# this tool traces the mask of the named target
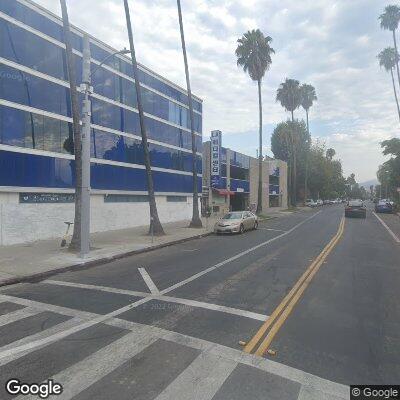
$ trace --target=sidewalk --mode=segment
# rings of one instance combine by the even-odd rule
[[[114,259],[125,257],[137,253],[147,251],[208,235],[212,232],[216,217],[212,217],[207,220],[203,217],[203,229],[188,228],[189,221],[181,221],[177,223],[162,224],[166,235],[161,237],[154,237],[153,243],[151,237],[147,235],[148,227],[139,227],[121,230],[97,233],[91,234],[91,243],[92,249],[89,256],[83,260],[76,254],[69,252],[67,248],[60,248],[61,239],[44,240],[31,243],[0,247],[0,286],[21,282],[50,275],[54,273],[96,264],[104,263]],[[291,213],[276,210],[267,212],[267,218],[278,218]]]

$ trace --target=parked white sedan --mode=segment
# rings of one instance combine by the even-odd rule
[[[316,207],[317,205],[317,203],[312,199],[307,199],[305,203],[305,206],[312,207]]]
[[[218,234],[221,233],[242,233],[246,230],[257,229],[258,225],[258,219],[256,215],[249,211],[237,211],[233,212],[226,213],[219,221],[217,221],[214,227],[214,232]]]

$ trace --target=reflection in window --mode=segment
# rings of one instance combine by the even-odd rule
[[[15,109],[8,107],[0,106],[0,141],[2,144],[48,151],[62,153],[73,153],[72,128],[71,124],[67,122],[33,113]]]

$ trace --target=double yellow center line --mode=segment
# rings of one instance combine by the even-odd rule
[[[344,218],[342,218],[337,233],[325,247],[315,260],[311,264],[303,274],[294,286],[254,336],[244,347],[244,351],[248,353],[253,353],[262,357],[268,349],[272,341],[279,330],[292,311],[294,307],[325,260],[342,236],[344,229]],[[257,345],[262,339],[261,343],[255,352],[254,351]]]

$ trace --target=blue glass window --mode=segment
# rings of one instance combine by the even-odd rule
[[[6,0],[0,0],[0,11],[33,28],[61,42],[64,42],[63,29],[61,24],[53,21],[28,7],[16,1]],[[82,52],[82,40],[81,36],[75,33],[71,32],[72,42],[72,46],[77,50]]]
[[[35,113],[31,113],[4,106],[0,106],[0,143],[15,146],[49,151],[61,153],[72,153],[71,144],[67,143],[72,137],[72,127],[70,123],[53,118],[46,117]]]
[[[59,85],[23,72],[4,65],[0,65],[0,94],[1,98],[17,103],[32,107],[67,116],[70,116],[70,106],[69,89]]]
[[[138,113],[110,104],[98,99],[92,98],[92,123],[124,132],[135,134],[140,136],[140,126]],[[191,133],[155,120],[149,117],[145,117],[145,121],[146,131],[149,138],[162,142],[189,149],[191,149]],[[202,151],[202,138],[196,134],[196,145],[198,153]]]
[[[188,105],[188,97],[183,93],[158,79],[140,69],[139,70],[139,78],[140,82],[172,98],[184,104]],[[114,56],[108,59],[105,63],[109,66],[133,78],[133,69],[131,63],[118,57]],[[112,53],[104,50],[91,42],[91,54],[93,58],[100,62],[101,62]],[[193,100],[193,109],[202,112],[202,106],[200,102]]]
[[[92,157],[122,162],[144,165],[143,147],[140,140],[117,135],[110,133],[97,130],[92,130],[92,146],[91,153]],[[169,169],[192,172],[192,157],[191,153],[181,151],[150,143],[149,148],[151,163],[152,166]],[[197,171],[201,174],[201,157],[197,155]]]

